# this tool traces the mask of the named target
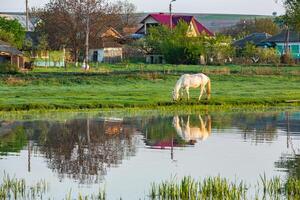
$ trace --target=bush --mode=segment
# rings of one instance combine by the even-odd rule
[[[284,54],[280,57],[281,63],[289,65],[294,65],[295,64],[295,60],[293,59],[291,54],[289,53],[285,54]]]
[[[244,64],[254,63],[261,64],[270,64],[279,65],[280,63],[280,57],[276,49],[272,48],[265,48],[257,47],[254,45],[250,43],[248,43],[243,50],[242,53],[243,58],[245,63]]]
[[[19,70],[18,66],[8,63],[0,63],[0,73],[17,73]]]
[[[270,48],[257,48],[257,55],[259,58],[259,63],[264,64],[272,64],[279,65],[280,63],[280,57],[276,49]]]

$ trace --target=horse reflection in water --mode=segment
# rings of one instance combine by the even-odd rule
[[[173,125],[178,135],[189,144],[193,145],[195,144],[197,140],[205,140],[210,136],[211,132],[211,117],[208,115],[205,116],[204,121],[200,115],[198,116],[199,120],[199,121],[198,125],[191,125],[190,120],[190,116],[188,116],[186,121],[184,121],[184,117],[174,116],[173,121]]]

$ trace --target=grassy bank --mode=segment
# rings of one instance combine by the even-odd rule
[[[274,177],[268,180],[265,175],[260,177],[256,185],[252,186],[243,181],[235,182],[230,181],[227,179],[219,177],[209,177],[199,181],[189,177],[185,177],[178,181],[175,179],[157,184],[153,183],[150,188],[149,195],[145,195],[143,199],[155,200],[172,199],[177,200],[206,199],[217,200],[221,199],[234,200],[238,199],[242,200],[251,199],[261,200],[268,199],[300,199],[300,180],[293,178],[288,178],[287,180],[283,180],[278,177]],[[19,200],[32,199],[52,199],[48,196],[49,186],[45,181],[40,181],[33,185],[27,185],[25,179],[19,179],[11,178],[7,175],[4,175],[2,182],[0,185],[0,200],[11,199]],[[68,194],[66,190],[65,200],[74,199],[83,200],[96,199],[103,200],[107,199],[107,195],[105,191],[100,189],[98,193],[87,196],[79,194],[77,199],[73,197],[77,195],[71,189]]]
[[[230,106],[259,105],[280,105],[290,103],[296,104],[300,97],[300,76],[296,74],[300,72],[300,67],[288,67],[284,68],[268,67],[250,67],[230,66],[222,67],[212,66],[214,67],[155,65],[135,65],[99,65],[88,72],[84,72],[77,68],[68,68],[67,70],[59,68],[38,68],[30,72],[11,75],[7,74],[0,74],[0,110],[4,111],[19,110],[44,109],[87,109],[110,108],[155,108],[163,106],[184,106],[188,105],[192,106],[205,105]],[[191,90],[192,100],[188,102],[184,100],[180,102],[172,102],[171,97],[171,92],[180,74],[187,73],[197,73],[203,71],[211,76],[213,91],[211,101],[202,100],[200,103],[196,100],[200,90]]]

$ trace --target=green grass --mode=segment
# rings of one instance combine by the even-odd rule
[[[154,182],[150,187],[149,194],[144,196],[143,199],[160,200],[166,199],[171,200],[218,200],[222,199],[231,200],[241,200],[254,199],[259,200],[272,199],[276,200],[285,199],[300,199],[300,180],[293,178],[288,178],[287,180],[283,180],[278,177],[274,177],[269,180],[264,174],[255,185],[249,185],[242,181],[231,181],[225,178],[217,177],[208,177],[202,180],[196,180],[190,177],[184,177],[180,180],[174,179],[156,184]],[[20,200],[47,199],[51,199],[48,194],[51,188],[49,184],[44,180],[38,182],[32,185],[27,185],[25,179],[20,179],[12,178],[5,173],[3,178],[0,182],[0,200],[11,199]],[[103,200],[107,199],[107,195],[105,191],[100,189],[98,194],[93,194],[86,196],[84,196],[79,193],[76,199],[81,200],[96,200],[94,199]],[[67,200],[74,199],[73,197],[75,193],[70,190],[63,199]]]
[[[288,101],[293,100],[300,100],[300,75],[300,67],[287,67],[283,68],[269,67],[214,66],[210,67],[188,66],[155,65],[133,64],[127,65],[103,65],[95,66],[90,72],[83,72],[80,68],[70,67],[66,70],[62,68],[38,68],[31,72],[12,75],[6,74],[0,74],[0,110],[4,111],[19,110],[44,109],[84,109],[107,108],[156,108],[161,106],[202,105],[234,106],[251,105],[275,105],[284,104]],[[188,102],[184,100],[180,102],[173,102],[171,99],[171,92],[179,76],[184,73],[198,73],[203,71],[211,76],[213,89],[211,101],[202,100],[200,103],[196,100],[200,90],[191,90],[192,100]]]

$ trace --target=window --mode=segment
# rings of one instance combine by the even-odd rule
[[[291,45],[291,50],[292,54],[298,54],[299,52],[299,45],[297,44],[295,45]]]
[[[282,45],[277,45],[277,49],[280,54],[283,54],[283,49],[284,49]]]

